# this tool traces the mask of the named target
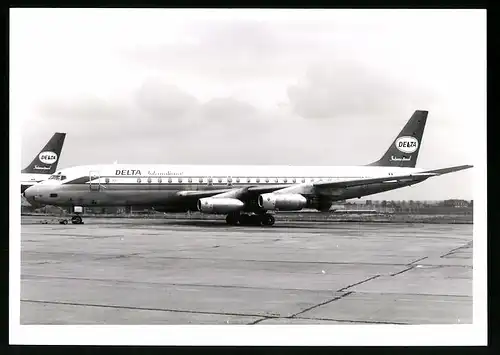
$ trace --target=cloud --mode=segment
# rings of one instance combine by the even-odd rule
[[[307,62],[321,56],[322,46],[327,42],[320,36],[314,36],[319,27],[326,29],[327,25],[320,26],[312,21],[302,24],[274,23],[268,20],[251,20],[231,21],[226,19],[225,21],[205,21],[183,29],[176,29],[181,40],[162,44],[134,46],[123,51],[127,57],[138,63],[146,63],[154,68],[165,70],[175,67],[177,71],[181,71],[188,75],[195,73],[200,76],[221,79],[239,79],[243,77],[247,80],[256,80],[263,77],[267,78],[286,75],[292,75]]]
[[[229,121],[250,119],[253,116],[257,114],[257,110],[255,107],[248,103],[237,100],[233,98],[214,98],[203,105],[201,109],[205,117],[212,121],[222,121],[224,122]]]
[[[75,121],[82,120],[87,122],[90,121],[109,120],[122,119],[128,116],[128,112],[127,107],[122,105],[122,103],[113,101],[96,96],[86,95],[87,96],[70,99],[62,99],[56,100],[54,99],[47,101],[41,105],[40,110],[42,115],[52,120],[61,121]]]
[[[334,119],[339,117],[343,118],[347,115],[375,116],[386,115],[397,112],[402,112],[406,108],[419,109],[418,104],[427,107],[433,103],[431,95],[406,83],[405,86],[387,77],[380,75],[374,70],[356,63],[336,60],[328,64],[316,65],[311,67],[301,82],[288,87],[287,92],[293,111],[301,117],[308,118]]]
[[[157,119],[168,120],[181,119],[191,112],[197,109],[199,104],[197,99],[193,96],[183,91],[175,85],[148,78],[134,94],[135,101],[141,114]]]

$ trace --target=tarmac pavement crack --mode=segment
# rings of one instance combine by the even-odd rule
[[[55,301],[34,300],[26,299],[21,299],[21,302],[42,304],[65,305],[87,307],[106,308],[121,309],[134,310],[149,311],[166,312],[189,313],[197,314],[218,315],[232,316],[253,317],[263,317],[263,314],[249,313],[223,312],[207,311],[184,310],[180,309],[155,308],[151,307],[142,307],[132,306],[116,305],[102,304],[80,303],[75,302]],[[265,316],[264,320],[265,319],[274,318],[279,318],[279,316]]]
[[[105,260],[118,259],[127,258],[140,255],[140,253],[132,253],[130,254],[123,254],[110,256],[106,256],[94,258],[94,260]]]
[[[336,291],[338,292],[342,292],[350,288],[367,282],[377,278],[381,276],[382,275],[377,274],[377,275],[371,277],[353,284],[351,284],[345,287],[338,290]]]
[[[421,258],[420,258],[409,263],[406,265],[412,265],[420,261],[424,260],[428,258],[428,256],[426,256]]]
[[[250,323],[247,324],[249,325],[254,325],[266,320],[273,318],[274,317],[265,317],[260,319],[259,319]]]
[[[182,283],[162,282],[140,281],[123,280],[113,279],[91,278],[74,277],[41,275],[26,274],[21,276],[21,279],[37,279],[35,280],[43,279],[66,280],[79,280],[86,281],[105,282],[117,284],[129,284],[152,285],[167,285],[171,286],[200,287],[228,288],[243,289],[268,290],[298,291],[303,291],[307,292],[312,290],[307,289],[293,288],[284,288],[251,286],[241,285],[228,285],[214,284],[192,283]],[[325,289],[323,290],[313,290],[316,291],[328,291]],[[358,283],[347,287],[349,287],[357,285]],[[367,279],[363,282],[369,281]]]
[[[373,324],[396,324],[400,325],[409,324],[409,323],[400,322],[378,321],[358,320],[335,319],[329,318],[323,318],[313,317],[315,318],[309,317],[296,317],[295,319],[313,320],[317,320],[332,321],[346,323],[352,323]]]
[[[389,275],[392,276],[396,276],[400,274],[404,273],[411,270],[415,268],[414,266],[411,266],[407,268],[395,273]]]
[[[228,261],[270,263],[308,264],[329,265],[358,265],[371,266],[369,265],[378,266],[406,266],[424,259],[428,257],[421,258],[410,263],[386,263],[374,262],[376,263],[368,262],[353,262],[345,261],[347,262],[331,261],[311,261],[283,260],[248,259],[229,258],[207,257],[192,257],[170,256],[163,256],[151,257],[143,253],[128,254],[131,255],[142,258],[146,258],[149,260],[157,259],[159,260],[163,259],[182,260],[198,260],[221,261]],[[115,258],[119,255],[96,254],[92,255],[87,253],[69,252],[50,252],[28,251],[23,251],[23,253],[27,253],[31,255],[45,254],[49,254],[55,257],[59,255],[72,256],[89,257],[95,259]],[[209,246],[199,250],[210,250],[214,248]],[[179,250],[182,251],[193,251],[191,250]]]
[[[440,258],[444,258],[452,254],[461,249],[464,249],[472,247],[472,242],[469,242],[464,245],[460,246],[450,250],[450,251],[440,256]]]
[[[316,308],[333,302],[341,299],[353,293],[355,293],[351,291],[345,293],[340,296],[334,297],[334,298],[318,304],[312,306],[307,308],[288,317],[282,317],[285,318],[294,318],[298,315],[302,314]]]

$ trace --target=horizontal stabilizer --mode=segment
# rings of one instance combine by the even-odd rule
[[[426,173],[432,173],[437,175],[441,175],[445,174],[462,170],[468,169],[473,167],[473,165],[460,165],[462,166],[457,166],[446,168],[438,169],[425,172]]]

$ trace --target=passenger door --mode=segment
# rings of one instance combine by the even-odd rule
[[[101,189],[100,176],[100,172],[98,171],[90,171],[89,174],[89,185],[90,191],[100,191]]]

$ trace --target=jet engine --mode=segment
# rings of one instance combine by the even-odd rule
[[[307,199],[303,196],[299,194],[279,194],[270,193],[266,194],[263,194],[258,197],[258,206],[266,210],[276,210],[287,211],[300,210],[307,206]]]
[[[239,211],[243,209],[245,204],[241,201],[237,199],[231,198],[202,198],[198,200],[197,205],[198,210],[203,213],[225,214]]]

